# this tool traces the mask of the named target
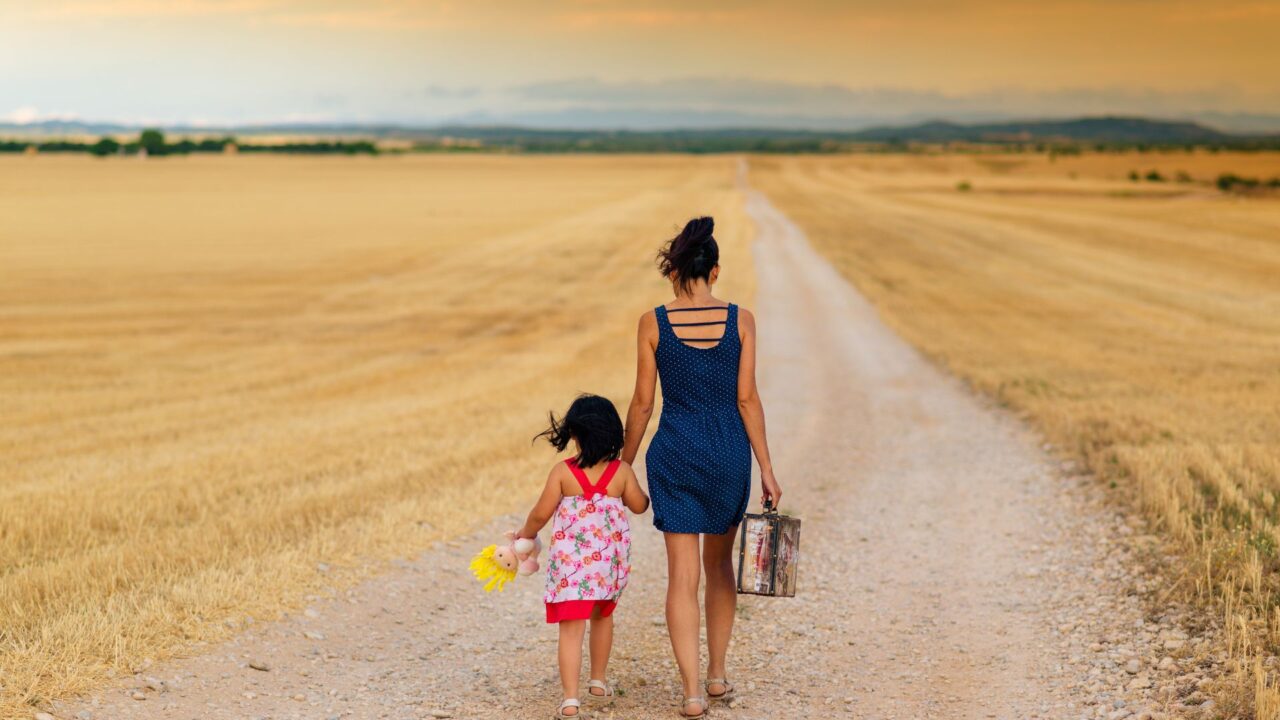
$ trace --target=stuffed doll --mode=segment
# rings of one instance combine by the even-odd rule
[[[515,531],[508,531],[505,535],[507,541],[506,545],[490,545],[477,554],[469,564],[477,580],[486,581],[485,591],[490,592],[494,589],[503,590],[505,583],[512,581],[518,575],[531,575],[539,569],[538,556],[542,547],[539,538],[530,539],[526,538],[515,539]]]

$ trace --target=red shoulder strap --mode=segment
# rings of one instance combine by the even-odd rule
[[[613,460],[608,465],[595,486],[594,491],[602,495],[606,495],[608,486],[616,473],[620,464],[620,460]]]
[[[565,462],[586,495],[590,495],[595,491],[584,471],[578,465],[575,458],[568,458]]]
[[[585,495],[589,497],[596,494],[606,495],[608,486],[620,466],[620,460],[611,461],[595,485],[593,486],[585,472],[578,465],[575,458],[568,458],[565,462],[582,488]]]

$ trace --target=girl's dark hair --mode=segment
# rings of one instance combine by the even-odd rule
[[[536,436],[534,440],[545,437],[552,446],[561,452],[567,447],[571,439],[577,439],[580,451],[576,458],[577,465],[584,468],[591,467],[603,461],[618,459],[623,446],[624,432],[622,421],[612,402],[600,396],[589,394],[582,394],[577,397],[562,418],[558,420],[553,413],[549,413],[550,427]]]
[[[718,263],[719,257],[718,245],[713,236],[714,222],[713,217],[700,217],[688,221],[682,231],[660,249],[657,256],[658,268],[664,277],[670,277],[674,272],[676,285],[682,290],[688,291],[691,285],[699,279],[709,279],[711,271]]]

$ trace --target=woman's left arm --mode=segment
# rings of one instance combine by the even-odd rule
[[[756,331],[754,317],[749,311],[739,308],[739,325],[741,344],[737,394],[739,407],[749,441],[760,467],[762,486],[762,505],[768,502],[775,508],[779,507],[782,491],[775,477],[767,442],[764,411],[757,387],[755,375],[756,359]]]

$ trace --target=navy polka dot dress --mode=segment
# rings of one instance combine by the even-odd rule
[[[706,349],[684,343],[676,334],[668,314],[685,311],[655,307],[660,332],[655,358],[661,384],[663,406],[658,428],[646,453],[646,468],[656,527],[663,532],[724,534],[740,522],[747,508],[751,483],[751,451],[737,402],[737,385],[741,345],[738,329],[738,307],[729,303],[725,320],[712,323],[681,323],[677,318],[675,325],[724,324],[725,330],[719,343]]]

